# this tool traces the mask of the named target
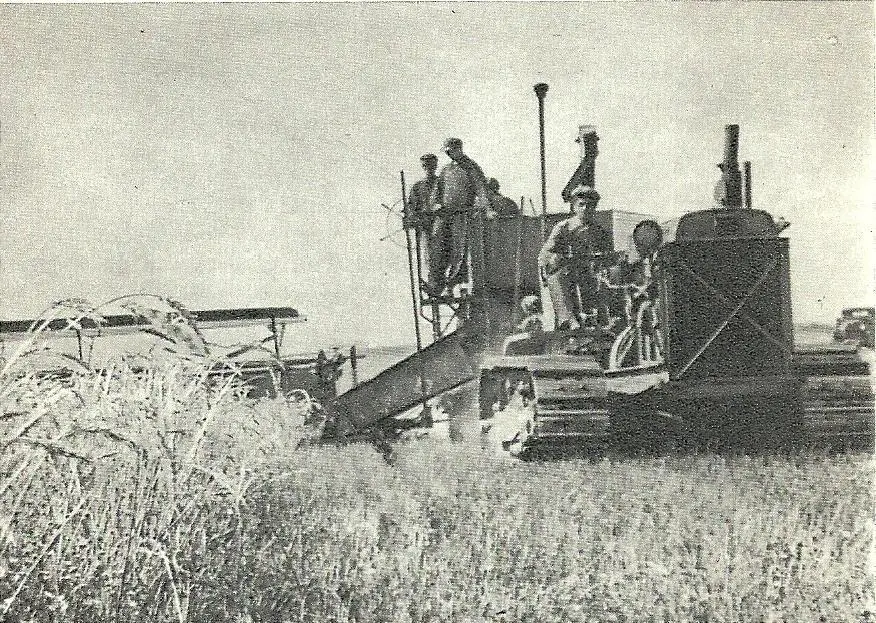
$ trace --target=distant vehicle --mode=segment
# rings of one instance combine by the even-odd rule
[[[872,307],[843,308],[841,316],[837,319],[833,337],[834,341],[841,342],[856,342],[863,346],[874,347],[874,318],[876,318],[876,310]]]

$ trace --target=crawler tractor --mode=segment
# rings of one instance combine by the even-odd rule
[[[548,214],[542,176],[542,214],[470,218],[467,280],[446,297],[431,296],[423,288],[423,245],[417,232],[408,231],[411,290],[419,349],[412,356],[339,397],[333,406],[338,419],[326,436],[357,436],[431,424],[430,400],[449,394],[468,396],[461,406],[479,414],[484,441],[520,457],[545,446],[583,448],[649,442],[767,447],[832,434],[873,439],[873,394],[866,352],[853,345],[795,347],[791,305],[789,240],[780,234],[788,224],[751,205],[750,163],[741,172],[738,160],[739,126],[727,125],[716,206],[690,212],[672,222],[660,224],[654,216],[614,210],[596,212],[597,222],[611,235],[612,251],[590,257],[578,274],[598,284],[598,308],[580,309],[581,327],[557,331],[551,310],[545,310],[546,331],[516,334],[518,304],[524,296],[535,295],[549,303],[537,259],[547,231],[569,214]],[[580,127],[581,160],[562,193],[566,200],[571,189],[583,183],[595,188],[596,130],[588,125]],[[544,174],[544,101],[548,85],[537,85]],[[431,326],[433,343],[422,348],[419,323]],[[402,415],[422,404],[420,417]]]

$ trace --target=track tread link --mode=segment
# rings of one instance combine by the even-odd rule
[[[523,454],[530,448],[542,448],[560,443],[591,447],[612,438],[614,421],[620,410],[627,411],[624,407],[635,407],[638,401],[634,395],[622,396],[617,389],[630,384],[630,378],[604,372],[595,361],[579,358],[576,365],[565,357],[560,361],[545,358],[544,361],[514,361],[515,365],[507,368],[496,362],[488,371],[494,382],[505,383],[507,392],[500,404],[492,403],[492,412],[502,411],[512,396],[519,394],[527,409],[528,426],[515,443],[515,454]],[[742,383],[748,388],[750,406],[762,414],[764,408],[776,416],[771,426],[752,412],[756,422],[776,432],[779,420],[785,422],[789,439],[810,442],[837,437],[874,438],[874,403],[873,378],[867,369],[867,362],[843,352],[820,357],[818,374],[804,375],[800,369],[784,379],[788,387],[797,386],[798,403],[795,410],[799,410],[798,427],[788,409],[795,400],[768,399],[777,379],[754,378],[722,379],[730,385]],[[680,401],[676,406],[684,412],[687,402],[692,407],[699,402],[698,391],[680,391],[676,387]],[[635,377],[644,386],[660,386],[660,372],[655,369],[654,373]],[[724,393],[718,386],[703,386],[702,391]],[[662,400],[657,399],[651,411],[660,412]],[[631,423],[630,418],[620,417],[619,424]],[[839,369],[830,370],[831,358]],[[697,424],[694,418],[687,426]]]

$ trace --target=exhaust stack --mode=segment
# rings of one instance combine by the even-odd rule
[[[725,136],[723,161],[717,165],[722,171],[720,183],[723,191],[722,195],[719,199],[719,203],[726,208],[734,209],[743,207],[742,194],[742,178],[739,165],[738,156],[739,126],[735,124],[725,125]]]
[[[599,139],[596,133],[596,127],[589,125],[581,125],[579,128],[579,134],[576,140],[580,145],[581,155],[581,161],[584,166],[580,180],[581,185],[589,186],[595,188],[595,161],[598,154],[598,150],[597,143]]]
[[[578,137],[574,140],[580,145],[581,155],[581,160],[578,167],[565,186],[562,192],[563,201],[571,202],[571,192],[580,185],[589,186],[595,189],[595,163],[598,152],[597,142],[599,138],[593,125],[580,125]]]

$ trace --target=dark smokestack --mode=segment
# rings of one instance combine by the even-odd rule
[[[730,208],[742,208],[741,176],[738,159],[739,126],[735,124],[725,125],[724,157],[721,165],[722,177],[726,190],[726,198],[725,207]]]

